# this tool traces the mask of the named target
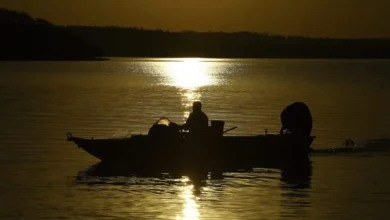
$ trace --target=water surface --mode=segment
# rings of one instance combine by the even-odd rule
[[[385,219],[389,217],[390,194],[389,157],[388,153],[366,153],[354,155],[313,156],[313,174],[308,180],[300,181],[282,180],[280,170],[257,169],[251,173],[225,173],[223,180],[209,180],[199,189],[184,177],[177,179],[158,177],[103,177],[91,176],[83,172],[98,161],[65,140],[66,131],[82,137],[121,137],[147,132],[152,123],[163,115],[178,123],[183,123],[188,115],[193,101],[201,100],[210,119],[226,120],[226,127],[239,126],[229,135],[246,135],[264,133],[265,128],[271,133],[279,133],[280,125],[279,115],[285,106],[295,101],[305,101],[311,109],[314,120],[313,135],[318,136],[312,146],[316,148],[340,147],[345,138],[351,138],[363,147],[368,139],[390,137],[390,105],[388,101],[390,60],[292,60],[264,59],[256,60],[172,59],[115,59],[105,62],[0,62],[0,185],[0,219],[39,219],[43,218],[88,219],[306,219]]]

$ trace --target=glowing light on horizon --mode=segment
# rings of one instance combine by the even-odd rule
[[[194,90],[203,86],[211,85],[214,83],[214,79],[212,79],[210,72],[211,63],[204,62],[203,63],[201,59],[195,58],[182,59],[182,60],[178,62],[169,62],[165,63],[166,71],[168,78],[168,85],[175,86],[184,89]]]

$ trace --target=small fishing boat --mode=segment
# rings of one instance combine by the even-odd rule
[[[131,169],[142,170],[157,170],[163,172],[182,172],[188,170],[197,169],[203,171],[219,173],[225,171],[241,169],[248,169],[259,167],[281,168],[305,164],[309,161],[308,156],[312,150],[310,147],[315,137],[311,136],[312,124],[312,118],[309,108],[304,103],[296,102],[286,107],[281,114],[282,127],[279,134],[267,134],[251,136],[225,136],[227,132],[236,128],[224,130],[225,121],[211,120],[211,126],[189,132],[184,130],[186,126],[179,126],[165,118],[158,120],[150,129],[148,135],[136,135],[129,138],[113,139],[87,139],[76,137],[68,132],[68,141],[72,141],[85,151],[107,164],[114,164]]]
[[[129,168],[147,170],[153,170],[157,169],[162,172],[168,172],[179,169],[184,170],[195,167],[210,171],[224,171],[242,169],[248,169],[256,167],[266,167],[279,168],[284,165],[294,163],[299,163],[303,161],[307,161],[308,155],[312,149],[310,147],[315,137],[311,136],[298,136],[290,134],[267,134],[252,136],[224,136],[226,132],[235,128],[224,131],[224,121],[212,121],[208,131],[201,135],[193,135],[190,133],[179,130],[174,126],[170,126],[171,122],[167,119],[161,119],[156,122],[150,130],[148,135],[137,135],[127,138],[105,139],[88,139],[76,137],[69,133],[67,134],[68,140],[74,142],[77,146],[105,163],[115,163]]]

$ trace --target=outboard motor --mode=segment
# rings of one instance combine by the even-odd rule
[[[312,116],[310,111],[307,105],[301,102],[296,102],[286,107],[281,114],[281,119],[282,127],[280,133],[281,134],[291,134],[295,136],[309,136],[311,135],[312,127]]]

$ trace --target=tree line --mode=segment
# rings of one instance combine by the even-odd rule
[[[0,8],[0,27],[1,31],[0,38],[0,60],[92,60],[103,55],[103,50],[98,46],[90,44],[87,42],[79,35],[63,28],[52,24],[44,19],[35,19],[26,13],[8,10]]]
[[[0,60],[13,59],[21,59],[28,60],[32,59],[55,60],[87,60],[102,56],[113,57],[199,57],[222,58],[390,58],[390,39],[333,39],[275,35],[266,33],[238,32],[227,33],[223,32],[198,32],[190,31],[174,32],[159,30],[150,30],[134,27],[65,26],[54,25],[43,19],[34,19],[26,13],[0,9],[0,23],[3,34],[0,35],[0,42],[2,49],[0,56]]]

